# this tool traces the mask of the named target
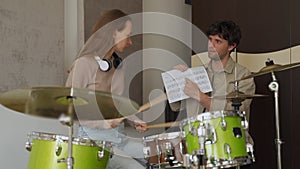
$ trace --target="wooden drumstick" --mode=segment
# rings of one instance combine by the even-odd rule
[[[165,93],[163,94],[147,103],[141,106],[140,107],[138,111],[138,112],[142,112],[150,108],[150,107],[162,102],[166,100],[167,100],[167,96]]]
[[[146,126],[146,128],[149,128],[147,129],[152,128],[159,128],[166,127],[179,126],[180,124],[180,122],[167,122],[169,123],[165,123],[150,125]]]
[[[162,102],[166,100],[167,100],[167,96],[165,93],[159,96],[147,103],[141,106],[140,107],[137,112],[138,113],[142,112],[149,109],[150,107]],[[121,117],[122,120],[124,120],[128,118],[128,117],[132,117],[133,116],[130,116],[126,117]]]

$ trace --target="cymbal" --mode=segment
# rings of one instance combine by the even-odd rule
[[[69,108],[72,107],[71,112],[76,120],[97,120],[110,119],[129,116],[137,112],[137,110],[139,107],[137,103],[127,98],[118,95],[114,95],[110,93],[106,92],[99,91],[87,89],[64,87],[32,87],[21,89],[17,89],[0,94],[0,103],[4,106],[12,110],[26,114],[45,117],[54,118],[59,118],[62,114],[67,115],[70,113]]]
[[[213,96],[214,99],[227,99],[233,101],[240,101],[240,102],[245,100],[246,99],[250,99],[260,97],[265,97],[268,95],[256,94],[252,95],[244,94],[243,92],[237,91],[233,91],[235,92],[228,93],[227,95],[221,96]]]
[[[284,65],[275,64],[263,67],[259,72],[253,73],[250,75],[242,78],[238,80],[235,81],[239,81],[251,78],[262,75],[269,73],[274,72],[280,71],[293,68],[299,66],[300,66],[300,62],[297,62],[295,63]]]

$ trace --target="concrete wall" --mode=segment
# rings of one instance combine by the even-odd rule
[[[1,0],[0,7],[0,87],[0,93],[20,88],[31,86],[50,86],[63,85],[65,80],[64,53],[64,1],[58,0],[54,0],[50,1],[46,0]],[[57,120],[31,116],[10,110],[0,105],[0,112],[1,116],[0,123],[1,132],[0,147],[0,169],[16,168],[21,169],[27,168],[28,157],[30,153],[25,150],[25,145],[27,134],[32,131],[57,133],[58,134],[63,134],[67,132],[67,128],[61,125]]]
[[[34,86],[63,86],[67,75],[66,71],[75,57],[84,40],[84,34],[83,1],[39,0],[1,0],[0,7],[0,69],[0,92],[2,93],[16,89]],[[66,127],[60,124],[57,119],[52,119],[41,117],[27,115],[7,109],[6,107],[0,106],[1,119],[0,122],[1,133],[0,150],[0,159],[1,164],[0,169],[14,168],[21,169],[26,169],[30,153],[24,149],[28,133],[33,131],[66,135],[68,131]],[[190,20],[191,16],[191,7],[185,4],[183,0],[173,0],[163,1],[143,0],[143,10],[164,12]],[[146,37],[146,47],[166,49],[173,52],[177,56],[182,56],[182,59],[189,64],[189,54],[190,50],[178,42],[171,40],[173,37],[167,37],[159,40],[152,37]],[[157,88],[162,89],[160,78],[151,74],[144,79],[145,97],[144,102],[148,101],[148,97],[152,90]],[[145,57],[144,66],[153,63],[170,63],[168,59],[161,58],[153,60],[149,57]],[[162,40],[160,45],[156,47],[152,44],[156,44]],[[159,122],[164,122],[163,118],[159,118]],[[154,83],[147,83],[150,81]]]

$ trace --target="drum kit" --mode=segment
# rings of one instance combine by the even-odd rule
[[[250,95],[242,93],[238,89],[238,82],[258,76],[271,73],[273,81],[269,84],[269,89],[274,92],[275,101],[276,139],[275,139],[277,154],[277,160],[278,168],[281,169],[281,157],[280,146],[282,142],[280,139],[279,122],[278,83],[274,72],[280,71],[300,66],[300,62],[286,65],[282,65],[274,64],[273,61],[268,60],[265,67],[258,72],[229,83],[234,83],[234,91],[224,96],[214,96],[213,99],[225,99],[232,102],[233,110],[227,110],[207,112],[200,114],[194,117],[190,117],[179,122],[174,122],[157,125],[149,126],[149,128],[160,127],[166,127],[179,126],[180,131],[171,133],[166,133],[143,137],[144,145],[144,155],[148,162],[148,168],[207,168],[229,168],[233,167],[240,168],[240,166],[252,164],[255,160],[253,144],[248,141],[246,137],[250,137],[248,131],[248,123],[246,119],[246,112],[238,110],[244,100],[262,97],[266,97],[267,95],[258,94]]]
[[[0,104],[12,110],[26,114],[59,119],[60,122],[68,127],[68,136],[48,133],[34,132],[29,133],[26,144],[26,149],[31,152],[28,164],[28,169],[52,168],[59,169],[106,168],[110,158],[113,154],[112,146],[110,142],[85,138],[77,138],[73,137],[73,125],[74,121],[85,120],[99,120],[119,118],[123,118],[144,111],[155,104],[159,103],[166,100],[166,95],[160,97],[153,102],[139,107],[137,103],[127,98],[109,93],[86,89],[63,87],[28,87],[30,88],[18,89],[6,92],[0,95]],[[180,122],[173,122],[146,126],[149,128],[179,126],[181,131],[147,136],[143,137],[144,148],[143,149],[145,161],[147,159],[147,168],[221,168],[238,167],[255,162],[253,145],[247,142],[247,128],[248,128],[245,111],[240,111],[239,107],[244,100],[267,96],[259,94],[248,95],[238,91],[238,82],[243,80],[270,73],[272,74],[273,81],[269,85],[270,90],[274,91],[275,103],[277,157],[278,167],[281,167],[280,145],[282,144],[279,130],[278,83],[276,78],[274,72],[292,68],[300,65],[300,62],[294,64],[282,65],[273,64],[272,61],[268,61],[266,66],[258,72],[238,80],[232,81],[235,85],[235,91],[224,96],[215,96],[214,99],[225,99],[232,102],[233,110],[228,110],[207,112],[185,119]]]
[[[148,162],[148,168],[225,168],[238,166],[248,164],[255,161],[252,144],[246,143],[246,136],[244,128],[242,126],[241,118],[237,115],[235,111],[217,111],[213,112],[206,112],[194,117],[188,118],[177,124],[172,124],[172,126],[179,125],[181,130],[177,132],[165,133],[143,137],[144,145],[144,155]]]
[[[93,140],[86,138],[73,138],[73,125],[74,121],[87,120],[98,120],[118,118],[129,116],[135,113],[139,105],[131,100],[117,95],[113,95],[109,93],[85,89],[65,87],[29,87],[31,88],[17,89],[1,94],[0,99],[0,103],[4,106],[12,110],[26,114],[51,118],[59,119],[60,122],[68,127],[68,136],[49,133],[33,132],[29,133],[26,144],[26,149],[31,152],[28,164],[28,169],[71,169],[75,168],[80,169],[87,168],[102,169],[107,167],[109,159],[112,155],[112,146],[109,141]]]
[[[246,142],[246,131],[247,127],[243,126],[244,122],[242,120],[245,115],[245,113],[233,111],[222,111],[206,112],[196,116],[185,119],[179,123],[169,123],[169,125],[165,125],[165,127],[169,127],[178,125],[181,130],[177,132],[165,133],[143,137],[144,146],[143,153],[148,162],[148,168],[190,168],[194,169],[203,168],[221,168],[238,167],[242,165],[250,164],[255,161],[253,147],[251,144]]]

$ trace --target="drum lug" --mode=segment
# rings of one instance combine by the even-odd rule
[[[228,154],[228,159],[230,163],[232,162],[231,153],[231,149],[230,145],[225,143],[224,146],[224,152]]]
[[[242,125],[243,129],[248,129],[249,124],[248,123],[248,122],[246,118],[246,112],[244,111],[238,111],[239,116],[242,118],[241,123],[241,127]]]
[[[252,162],[255,162],[255,158],[254,153],[253,145],[249,143],[247,143],[247,146],[246,144],[248,154],[251,156]]]
[[[102,150],[98,150],[97,155],[99,161],[103,159],[104,158],[105,148],[105,143],[103,143],[101,149]]]
[[[57,163],[62,163],[66,162],[66,159],[64,158],[60,159],[59,160],[58,158]]]
[[[208,131],[207,134],[208,132],[207,136],[207,140],[205,141],[209,142],[208,141],[212,144],[216,143],[217,142],[217,138],[216,131],[214,127],[210,126]]]
[[[154,169],[154,166],[149,163],[146,163],[146,169]]]
[[[57,138],[56,142],[55,151],[56,156],[60,156],[61,152],[62,152],[62,148],[61,143],[63,142],[61,138]]]
[[[242,120],[241,123],[241,127],[242,125],[243,129],[248,129],[248,127],[249,125],[247,120]]]
[[[164,145],[164,149],[166,154],[169,155],[173,155],[173,150],[171,142],[166,142],[162,145]]]
[[[25,144],[25,147],[27,151],[31,151],[32,149],[32,145],[33,145],[32,141],[31,136],[29,133],[27,136],[27,140]]]
[[[55,151],[57,156],[59,156],[60,155],[62,151],[62,147],[61,146],[57,146]]]
[[[164,150],[163,150],[164,152],[162,153],[165,153],[165,161],[169,162],[170,166],[173,166],[174,165],[173,162],[175,159],[174,152],[173,154],[174,148],[173,150],[171,142],[166,142],[163,144]]]
[[[205,123],[200,122],[198,129],[199,130],[194,129],[198,132],[195,133],[198,133],[194,135],[196,136],[200,136],[198,137],[205,138],[207,135],[207,127]]]
[[[25,147],[27,151],[31,151],[32,149],[32,143],[29,141],[27,141],[25,145]]]
[[[200,123],[199,127],[197,131],[197,134],[193,135],[195,136],[199,136],[199,140],[202,137],[204,140],[201,142],[208,142],[208,141],[212,143],[216,143],[217,139],[216,132],[215,128],[208,123]]]
[[[222,130],[225,131],[227,127],[227,123],[224,117],[225,116],[222,116],[222,120],[220,121],[220,125]]]
[[[198,136],[198,128],[197,128],[193,126],[193,127],[190,128],[190,132],[192,136]]]
[[[206,163],[207,159],[205,155],[195,154],[192,155],[188,154],[184,154],[183,157],[183,166],[187,168],[196,169],[205,169],[206,167]]]
[[[187,168],[190,168],[191,166],[190,154],[183,154],[183,166]]]
[[[181,140],[179,144],[179,150],[181,154],[185,154],[186,152],[186,150],[183,142],[183,138],[181,138]]]
[[[147,146],[143,147],[144,158],[147,160],[149,159],[150,155],[150,147],[149,146],[145,147]]]
[[[97,155],[98,159],[99,160],[103,159],[104,155],[104,150],[100,150],[102,151],[98,151]]]
[[[158,164],[160,167],[161,163],[161,154],[162,156],[161,152],[162,154],[161,150],[157,137],[155,140],[156,145],[156,149],[158,161]]]
[[[112,158],[114,154],[113,148],[111,148],[110,151],[110,158]]]
[[[205,168],[206,164],[206,155],[205,144],[207,140],[208,136],[208,132],[210,134],[211,129],[210,128],[209,124],[204,123],[200,123],[198,130],[199,149],[197,150],[198,152],[192,155],[193,163],[193,165],[198,167],[199,168]]]
[[[72,157],[68,158],[65,158],[59,159],[58,158],[57,163],[66,163],[68,167],[69,166],[74,164],[74,158]]]

